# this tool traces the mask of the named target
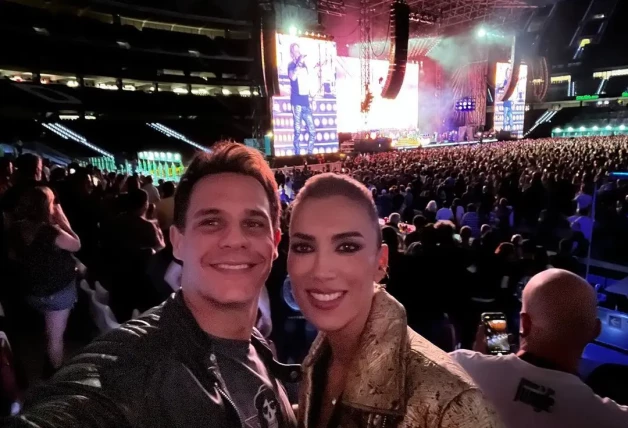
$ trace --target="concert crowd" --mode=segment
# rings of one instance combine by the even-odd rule
[[[628,136],[530,140],[349,156],[324,174],[307,167],[273,172],[242,146],[228,144],[214,154],[196,157],[178,188],[173,182],[153,183],[152,177],[126,176],[77,165],[55,166],[31,153],[12,160],[0,158],[0,204],[3,212],[1,301],[4,308],[3,328],[12,344],[13,385],[2,395],[6,413],[20,414],[6,423],[16,427],[99,426],[295,426],[370,426],[355,421],[389,416],[393,426],[439,427],[452,426],[589,426],[585,421],[595,417],[603,427],[626,426],[628,409],[598,395],[628,404],[625,392],[614,385],[621,376],[595,373],[585,379],[594,390],[575,376],[584,347],[593,339],[596,300],[593,290],[584,280],[586,257],[621,263],[628,253],[628,187],[615,173],[628,170]],[[198,238],[186,216],[203,205],[224,203],[225,214],[244,201],[253,203],[256,188],[243,178],[258,180],[270,202],[269,222],[282,231],[267,272],[260,275],[264,290],[254,323],[259,329],[243,336],[249,341],[224,340],[221,329],[203,324],[205,314],[191,296],[202,286],[193,280]],[[390,354],[409,361],[403,378],[419,392],[400,398],[376,372],[396,365],[368,368],[369,352],[384,354],[377,340],[346,349],[340,344],[332,293],[304,283],[329,281],[335,274],[353,282],[377,283],[364,329],[376,337],[397,337],[395,328],[372,321],[385,313],[406,323],[413,333],[399,333],[424,360],[416,362],[407,354]],[[369,269],[336,267],[343,273],[304,274],[309,253],[337,252],[319,241],[327,229],[353,223],[363,238],[339,242],[351,254],[367,251],[371,220],[377,221],[377,261],[368,280]],[[492,355],[479,318],[485,313],[502,313],[508,328],[505,355]],[[33,359],[30,339],[45,342],[41,367],[33,374],[24,359]],[[203,345],[215,350],[209,367],[223,367],[212,380],[202,375]],[[242,267],[262,263],[265,246],[259,231],[249,233],[259,255],[241,262]],[[286,383],[300,381],[299,412],[294,416],[288,403],[297,401],[295,389]],[[362,365],[365,384],[352,384],[357,359]],[[221,401],[203,409],[203,391],[216,394]],[[284,377],[276,361],[303,366]],[[145,389],[146,401],[132,398],[133,381]],[[363,392],[368,381],[385,382],[384,390]],[[223,215],[223,207],[200,209],[198,216]],[[439,372],[412,372],[412,364],[438,367]],[[219,321],[236,325],[240,320],[231,309]],[[263,228],[258,208],[245,224]],[[79,405],[79,396],[87,397],[86,407],[67,413],[60,409]],[[170,399],[154,380],[177,388]],[[394,397],[407,407],[402,410],[384,407]],[[245,246],[233,232],[226,248]],[[166,363],[155,373],[155,354],[162,353]],[[109,327],[98,320],[99,295]],[[222,220],[210,220],[198,228],[217,228]],[[273,185],[281,211],[274,219]],[[336,263],[331,256],[317,255],[317,263]],[[181,369],[187,370],[198,384],[187,384]],[[566,396],[549,397],[547,384]],[[178,355],[188,342],[194,344],[186,357]],[[109,330],[81,353],[76,350]],[[218,240],[215,249],[205,249],[220,260]],[[340,356],[358,355],[343,366]],[[139,346],[131,336],[147,336]],[[552,334],[543,329],[543,323],[552,323]],[[564,299],[560,293],[573,293],[574,299]],[[187,331],[174,339],[178,327]]]

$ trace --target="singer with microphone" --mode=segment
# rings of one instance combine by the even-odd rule
[[[288,67],[288,74],[291,86],[291,103],[294,122],[294,149],[295,155],[300,155],[300,150],[299,137],[302,131],[302,121],[304,121],[309,135],[307,153],[312,154],[314,146],[316,130],[314,124],[312,110],[310,104],[310,91],[309,70],[303,59],[308,55],[301,55],[299,44],[293,43],[290,47],[290,52],[292,60]]]

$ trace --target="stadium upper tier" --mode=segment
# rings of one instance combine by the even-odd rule
[[[18,67],[29,69],[80,72],[84,74],[102,74],[107,72],[116,76],[133,75],[158,76],[158,70],[169,69],[180,70],[182,75],[193,72],[212,72],[212,79],[250,81],[253,58],[253,46],[250,38],[237,39],[186,33],[102,22],[96,19],[74,16],[70,14],[25,6],[5,1],[0,3],[0,48],[3,52],[0,61],[1,67]]]
[[[152,127],[153,122],[128,121],[122,120],[72,120],[50,121],[20,120],[15,121],[0,120],[0,141],[15,144],[19,141],[25,148],[38,150],[43,153],[52,151],[60,153],[71,159],[82,159],[110,154],[114,156],[122,155],[127,158],[132,158],[142,151],[173,152],[181,154],[184,160],[189,160],[197,150],[212,145],[216,141],[194,137],[201,135],[208,125],[202,122],[190,120],[168,122],[166,126],[160,123]]]

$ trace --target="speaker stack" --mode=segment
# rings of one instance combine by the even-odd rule
[[[261,63],[263,72],[264,86],[265,92],[268,97],[276,96],[280,95],[280,90],[276,63],[277,53],[276,26],[276,16],[273,7],[264,8],[260,7],[260,31]]]
[[[390,11],[390,32],[389,37],[391,41],[391,46],[389,60],[389,69],[382,93],[382,97],[388,99],[395,99],[401,89],[405,76],[408,52],[410,17],[410,7],[402,0],[396,0],[391,4]]]

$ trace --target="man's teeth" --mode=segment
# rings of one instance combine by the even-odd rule
[[[229,270],[242,270],[250,268],[252,266],[249,264],[217,264],[216,267],[220,269]]]
[[[327,301],[332,301],[342,297],[343,293],[344,292],[326,293],[320,293],[310,292],[311,295],[315,300],[329,302]]]

